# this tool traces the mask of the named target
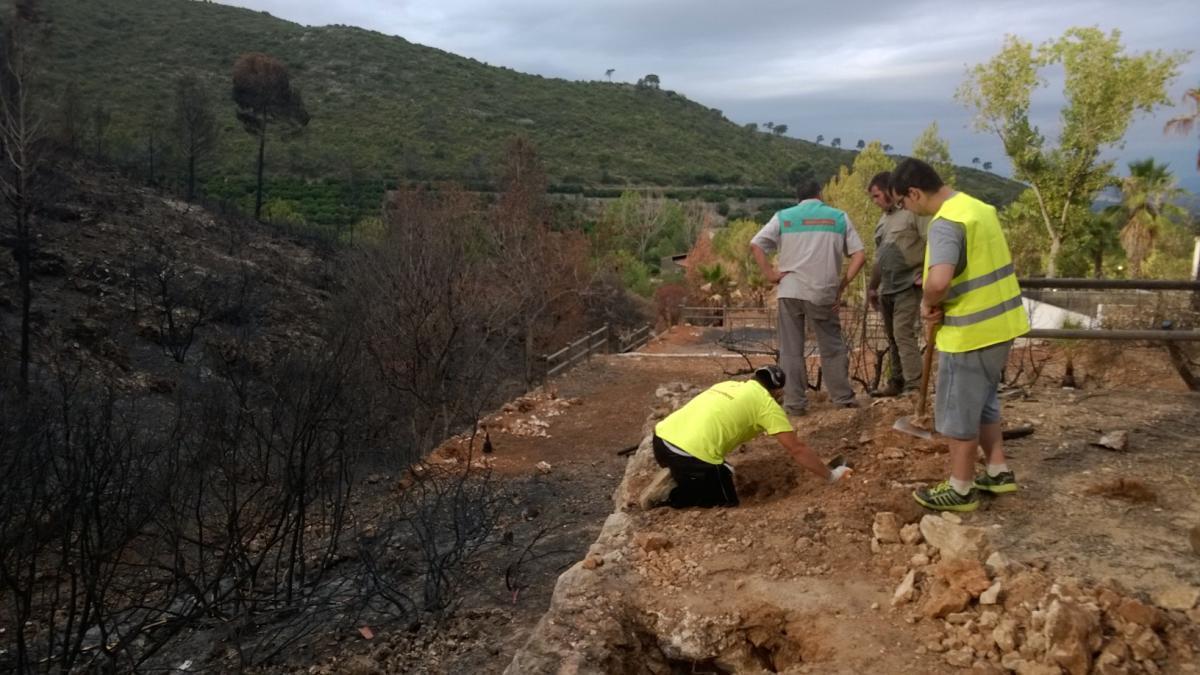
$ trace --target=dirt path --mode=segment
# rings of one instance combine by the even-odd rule
[[[659,535],[670,545],[664,550],[634,550],[618,567],[607,565],[595,574],[620,575],[624,595],[635,600],[638,638],[649,645],[670,643],[678,625],[709,626],[719,642],[719,627],[739,617],[727,630],[770,635],[787,649],[760,653],[765,672],[815,672],[953,672],[974,666],[977,672],[1001,673],[1001,652],[981,625],[1009,615],[1027,623],[1052,580],[1078,583],[1103,581],[1149,604],[1161,592],[1200,588],[1200,565],[1188,542],[1187,529],[1200,524],[1200,454],[1195,443],[1200,398],[1190,394],[1146,389],[1080,392],[1043,388],[1004,400],[1005,419],[1034,424],[1036,433],[1008,445],[1023,491],[993,500],[962,520],[987,531],[994,547],[1022,563],[1037,577],[1004,577],[1011,584],[994,613],[981,606],[947,619],[928,619],[923,601],[937,590],[936,551],[929,546],[873,542],[876,513],[895,513],[900,524],[917,522],[925,513],[909,497],[913,486],[944,477],[945,446],[896,435],[889,426],[912,402],[887,400],[860,410],[833,410],[818,403],[796,426],[821,455],[845,454],[857,468],[851,485],[826,487],[798,469],[770,439],[760,439],[731,454],[743,507],[713,511],[656,509],[629,512],[635,531]],[[384,627],[372,643],[345,644],[324,672],[344,672],[350,658],[361,672],[499,673],[508,665],[546,609],[559,574],[585,556],[606,517],[628,461],[617,452],[638,444],[648,413],[663,406],[655,393],[664,383],[680,381],[703,388],[746,365],[737,359],[705,358],[701,332],[684,330],[648,347],[646,355],[601,357],[553,382],[547,394],[515,403],[490,421],[493,470],[510,495],[514,515],[503,523],[512,547],[480,562],[480,584],[449,623],[410,630]],[[1188,644],[1196,628],[1161,634],[1172,665],[1187,673],[1199,657]],[[1116,477],[1140,481],[1154,501],[1138,502],[1097,492]],[[668,653],[657,666],[629,672],[725,672],[704,661],[671,661]],[[547,555],[518,567],[519,591],[506,588],[503,572],[529,543]],[[911,569],[920,581],[918,602],[892,607],[892,592]],[[1114,428],[1130,431],[1129,451],[1119,454],[1089,445]],[[1171,614],[1183,627],[1200,617],[1196,610]],[[1019,654],[1032,664],[1036,651]]]

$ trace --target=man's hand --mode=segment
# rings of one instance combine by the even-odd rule
[[[944,310],[939,306],[931,306],[922,302],[920,310],[922,319],[928,324],[941,324],[944,318]]]
[[[829,483],[836,483],[840,480],[853,474],[853,470],[849,466],[843,465],[835,468],[830,471]]]
[[[922,286],[923,282],[923,270],[918,270],[915,274],[913,284],[918,287]]]
[[[868,289],[867,293],[867,297],[870,307],[876,311],[881,311],[881,306],[879,298],[879,293],[877,289]]]
[[[773,284],[779,284],[781,280],[788,272],[781,272],[773,267],[764,271],[764,275],[769,282]]]

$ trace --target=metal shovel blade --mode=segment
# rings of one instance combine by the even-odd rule
[[[897,419],[893,426],[893,430],[912,436],[926,440],[932,439],[932,432],[917,426],[913,422],[913,416],[905,416]]]

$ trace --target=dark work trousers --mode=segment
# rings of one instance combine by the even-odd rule
[[[681,455],[668,448],[661,438],[655,435],[652,442],[655,459],[660,466],[668,469],[677,486],[670,492],[669,505],[674,508],[732,506],[737,506],[739,502],[733,482],[733,473],[726,464],[715,465],[690,456]]]

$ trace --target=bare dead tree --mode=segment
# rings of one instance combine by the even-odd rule
[[[43,157],[44,125],[34,100],[35,60],[35,45],[41,33],[39,6],[32,0],[13,0],[6,13],[0,47],[0,148],[4,154],[0,169],[0,191],[13,216],[13,244],[18,264],[18,285],[21,298],[20,380],[24,388],[29,382],[32,287],[31,261],[35,242],[33,215],[37,202],[37,176]]]
[[[92,131],[94,146],[94,158],[98,161],[103,161],[105,158],[105,144],[112,119],[112,111],[101,102],[97,102],[92,107],[90,115],[92,124]]]
[[[174,132],[186,165],[186,196],[189,202],[195,199],[195,187],[198,166],[213,153],[216,147],[218,131],[211,101],[202,83],[195,75],[186,74],[180,76],[176,83]]]

